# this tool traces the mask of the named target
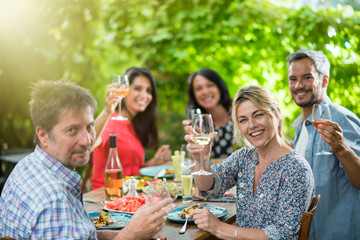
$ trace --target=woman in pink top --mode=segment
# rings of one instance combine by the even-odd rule
[[[157,112],[157,105],[156,86],[150,71],[145,68],[137,67],[132,67],[125,71],[129,79],[130,87],[129,94],[122,100],[121,107],[121,116],[128,118],[128,120],[112,120],[111,117],[118,115],[114,111],[119,101],[119,97],[111,94],[109,90],[113,85],[108,85],[108,90],[106,94],[106,107],[100,114],[95,123],[97,129],[103,129],[99,133],[93,151],[93,174],[91,182],[92,188],[96,189],[104,186],[104,176],[105,166],[109,150],[109,134],[117,134],[117,145],[119,157],[123,168],[123,176],[129,176],[138,175],[140,168],[147,166],[152,166],[164,164],[171,160],[171,151],[169,146],[165,145],[159,148],[153,158],[145,162],[145,149],[156,149],[158,145]]]

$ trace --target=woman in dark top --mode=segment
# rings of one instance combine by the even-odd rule
[[[211,158],[227,158],[233,151],[233,123],[231,119],[231,104],[232,100],[230,97],[226,84],[219,74],[211,69],[204,68],[198,70],[190,75],[188,79],[188,96],[189,98],[186,110],[189,117],[191,109],[199,108],[202,113],[208,113],[212,115],[215,130],[218,134],[213,142],[211,154]],[[188,122],[184,121],[184,125]]]

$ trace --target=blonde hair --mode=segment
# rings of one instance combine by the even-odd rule
[[[243,145],[247,145],[244,137],[239,128],[239,124],[237,120],[237,113],[236,109],[241,103],[247,100],[251,101],[254,104],[266,113],[270,115],[274,127],[278,130],[277,132],[281,139],[284,136],[283,131],[283,120],[279,105],[275,98],[270,91],[263,87],[254,85],[252,86],[247,86],[242,88],[238,90],[234,98],[232,106],[232,119],[234,123],[234,140],[236,144]]]

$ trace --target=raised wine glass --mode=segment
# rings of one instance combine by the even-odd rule
[[[323,124],[326,125],[324,122],[325,119],[331,120],[331,113],[328,104],[315,104],[313,105],[312,116],[312,123],[314,126],[314,127],[318,129],[319,124]],[[321,150],[320,152],[316,152],[315,155],[330,155],[333,153],[330,151],[326,151],[325,148],[325,142],[322,138],[321,143]]]
[[[214,128],[211,114],[195,114],[192,120],[192,138],[195,143],[203,146],[203,147],[208,144],[211,140],[211,133],[214,132]],[[204,170],[203,165],[203,154],[201,151],[200,156],[200,167],[199,171],[191,173],[194,175],[212,175],[212,173]]]
[[[162,181],[153,181],[155,182],[150,182],[146,196],[146,204],[147,206],[151,206],[156,204],[162,200],[166,199],[171,197],[169,187],[167,183]],[[156,236],[156,240],[160,240],[159,233],[157,233]]]
[[[127,118],[121,116],[121,103],[122,99],[128,95],[129,91],[129,82],[128,77],[126,74],[122,76],[119,74],[115,74],[113,78],[113,84],[116,84],[116,86],[111,90],[113,94],[115,94],[120,97],[119,105],[118,110],[118,116],[110,118],[113,120],[127,120]]]

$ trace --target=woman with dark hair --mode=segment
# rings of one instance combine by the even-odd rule
[[[103,129],[97,134],[97,138],[93,152],[93,174],[91,182],[92,188],[96,189],[104,186],[104,176],[105,166],[108,155],[110,142],[109,138],[110,134],[116,134],[117,138],[117,147],[119,156],[123,169],[123,176],[133,176],[139,174],[139,169],[146,166],[152,166],[164,164],[171,160],[171,151],[169,146],[165,145],[159,148],[153,158],[145,163],[145,149],[151,149],[155,150],[158,146],[157,111],[157,103],[156,86],[150,71],[145,68],[137,67],[131,67],[124,73],[128,76],[130,87],[129,94],[121,100],[121,116],[128,118],[128,120],[113,120],[110,118],[117,115],[115,109],[119,101],[119,97],[111,93],[112,84],[108,86],[106,97],[106,106],[95,122],[96,129]]]
[[[215,130],[218,134],[213,142],[211,154],[212,158],[226,158],[233,152],[233,123],[231,119],[231,99],[226,84],[219,74],[211,69],[204,68],[198,70],[190,75],[188,79],[188,95],[189,99],[187,105],[186,111],[188,116],[190,117],[190,111],[193,109],[199,108],[202,113],[208,113],[212,115]],[[186,120],[182,123],[187,126],[190,122]]]

